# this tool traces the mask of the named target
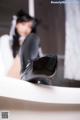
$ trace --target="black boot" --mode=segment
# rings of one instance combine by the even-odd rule
[[[35,83],[39,83],[48,85],[49,83],[49,79],[51,79],[54,75],[57,68],[57,56],[55,55],[50,55],[46,56],[36,59],[32,62],[32,64],[29,63],[27,66],[27,67],[24,73],[23,72],[23,76],[22,79],[23,79],[30,82]]]
[[[33,61],[33,72],[34,74],[45,75],[49,77],[53,76],[56,70],[57,66],[57,56],[55,55],[47,55],[49,56],[45,56],[40,58]]]

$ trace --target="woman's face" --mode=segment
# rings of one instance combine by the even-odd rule
[[[32,21],[27,21],[29,22],[25,22],[17,23],[16,28],[19,35],[25,37],[31,33],[32,29],[32,23],[33,25]]]

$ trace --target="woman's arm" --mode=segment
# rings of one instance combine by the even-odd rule
[[[43,57],[44,55],[41,47],[40,46],[38,50],[39,52],[39,57]]]
[[[10,69],[7,75],[7,76],[20,79],[20,73],[21,67],[20,58],[18,54],[14,60],[13,64]]]

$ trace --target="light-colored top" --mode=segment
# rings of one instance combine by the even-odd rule
[[[10,68],[13,62],[12,49],[11,51],[10,42],[9,35],[6,34],[0,37],[0,76],[1,76],[4,75],[2,76],[6,75]]]

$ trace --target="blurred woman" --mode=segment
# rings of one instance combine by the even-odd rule
[[[13,56],[15,59],[15,61],[13,65],[12,70],[11,70],[13,75],[20,76],[21,79],[31,82],[36,83],[38,83],[38,81],[43,84],[49,84],[48,76],[52,76],[52,75],[55,71],[57,63],[57,59],[56,56],[49,55],[44,57],[41,56],[43,56],[40,44],[40,39],[38,35],[36,33],[36,29],[39,22],[37,19],[32,17],[24,11],[22,10],[21,10],[16,14],[15,19],[17,21],[13,23],[15,23],[15,27],[12,28],[14,28],[13,33],[14,33],[11,39],[12,42],[11,47],[12,45],[12,50]]]

